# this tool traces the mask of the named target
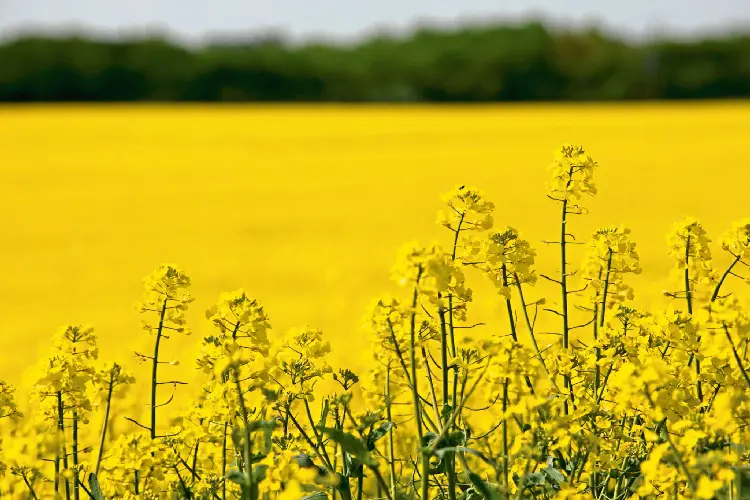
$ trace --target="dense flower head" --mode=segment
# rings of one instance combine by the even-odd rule
[[[675,261],[675,270],[681,272],[688,269],[691,284],[710,282],[714,275],[711,265],[712,257],[710,246],[711,241],[708,237],[706,231],[697,219],[689,217],[674,225],[672,232],[667,235],[668,253]]]
[[[88,359],[97,359],[98,355],[98,350],[94,328],[90,326],[74,325],[65,325],[59,329],[54,338],[54,343],[55,347],[60,353],[65,355]]]
[[[259,301],[251,298],[242,289],[229,293],[222,293],[217,304],[207,311],[206,316],[222,333],[231,335],[231,338],[244,337],[250,340],[255,346],[268,346],[268,330],[271,328],[268,317]]]
[[[197,366],[205,372],[227,380],[227,370],[243,368],[244,376],[260,380],[265,378],[265,365],[270,347],[268,332],[270,328],[269,319],[262,306],[257,300],[249,298],[242,289],[231,293],[225,293],[221,295],[217,304],[208,309],[206,316],[218,330],[218,334],[205,336],[201,345],[201,353],[197,360]]]
[[[608,227],[596,231],[588,244],[581,270],[582,277],[590,288],[592,301],[597,304],[602,304],[605,287],[607,291],[606,303],[607,307],[612,307],[616,304],[633,298],[633,289],[624,283],[624,274],[640,274],[641,270],[639,256],[636,250],[636,245],[629,237],[630,229],[621,227]]]
[[[282,340],[283,347],[309,360],[318,359],[324,359],[331,351],[331,345],[329,341],[324,339],[322,329],[315,327],[304,327],[300,328],[294,328],[289,330]]]
[[[145,289],[142,301],[136,304],[136,308],[142,313],[154,313],[154,319],[142,322],[144,329],[153,333],[162,325],[167,325],[170,330],[189,335],[190,331],[185,326],[185,312],[188,308],[188,304],[194,300],[189,290],[192,281],[184,272],[172,265],[163,264],[159,266],[148,276],[144,280]]]
[[[438,223],[443,226],[455,232],[464,231],[484,231],[492,228],[493,222],[492,213],[495,207],[493,203],[485,199],[483,193],[477,189],[465,186],[459,186],[444,195],[442,200],[448,207],[438,212]]]
[[[4,381],[0,381],[0,419],[7,417],[14,419],[17,419],[23,416],[17,406],[15,399],[16,388]]]
[[[512,287],[521,284],[536,284],[537,275],[533,267],[535,262],[536,251],[528,241],[520,237],[519,231],[512,227],[507,227],[504,231],[491,233],[488,238],[477,242],[472,248],[471,255],[466,257],[467,260],[474,260],[476,264],[493,283],[501,295],[510,298]]]
[[[93,384],[99,400],[104,401],[113,396],[120,399],[124,398],[128,392],[123,389],[135,384],[135,377],[131,374],[119,364],[115,362],[104,364],[93,376]]]
[[[398,352],[407,352],[409,340],[409,322],[411,314],[410,308],[404,306],[397,298],[390,296],[384,296],[372,301],[369,314],[365,317],[363,327],[372,334],[378,348],[375,353],[376,358],[385,353],[385,359],[392,357]]]
[[[313,327],[291,328],[287,333],[272,343],[269,357],[266,361],[266,367],[270,378],[279,388],[280,394],[284,394],[292,400],[297,399],[314,400],[313,388],[324,375],[332,373],[332,369],[327,360],[327,356],[331,351],[331,345],[324,337],[321,329]]]
[[[92,404],[90,390],[96,371],[94,364],[98,357],[98,349],[92,327],[86,327],[78,325],[65,325],[57,331],[51,355],[39,366],[40,376],[34,386],[34,393],[43,403],[43,410],[50,422],[62,417],[58,408],[59,400],[64,400],[64,411],[70,411],[75,410],[81,416],[92,409]]]
[[[463,272],[450,255],[444,252],[439,244],[433,244],[429,246],[421,246],[415,243],[411,243],[402,247],[399,258],[392,272],[394,279],[402,286],[408,286],[415,287],[423,297],[432,302],[438,302],[441,295],[449,294],[462,302],[470,302],[472,298],[472,289],[465,287],[465,277]]]
[[[549,168],[552,179],[547,184],[548,196],[559,201],[577,202],[584,194],[595,195],[597,190],[593,182],[594,173],[598,165],[581,145],[563,145],[559,150],[554,161]]]
[[[750,219],[744,219],[732,225],[732,228],[725,232],[721,239],[721,245],[723,249],[742,261],[747,261],[750,257]]]

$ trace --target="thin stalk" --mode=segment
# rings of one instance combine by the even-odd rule
[[[244,470],[246,486],[242,487],[242,500],[255,500],[254,489],[253,466],[251,460],[251,440],[249,425],[249,415],[246,407],[237,369],[235,367],[232,372],[244,427],[243,460],[245,465]]]
[[[378,484],[382,489],[381,491],[386,495],[386,500],[394,500],[397,498],[389,492],[385,481],[377,467],[369,467],[375,476]]]
[[[440,321],[441,333],[440,341],[441,343],[441,357],[442,379],[442,399],[443,407],[441,412],[443,416],[443,418],[439,420],[444,420],[448,404],[449,397],[448,374],[449,369],[448,360],[448,337],[445,318],[445,310],[441,303],[438,307],[438,313]],[[444,425],[444,421],[440,423]]]
[[[743,365],[742,359],[740,357],[732,338],[729,330],[724,323],[723,327],[732,350],[735,359],[746,383],[750,389],[750,377],[747,372]]]
[[[190,490],[181,475],[177,466],[178,465],[174,465],[173,468],[178,478],[180,485],[182,488],[186,499],[189,500],[193,497]]]
[[[518,342],[516,323],[514,317],[512,305],[510,297],[506,295],[505,299],[507,315],[508,315],[509,323],[511,331],[511,336],[514,342]],[[509,288],[508,273],[506,264],[502,264],[502,278],[503,286],[507,289]],[[527,386],[532,394],[535,394],[535,390],[532,382],[529,376],[525,376],[525,381]]]
[[[566,254],[567,248],[566,244],[567,232],[567,209],[568,201],[567,197],[562,202],[562,214],[560,244],[561,248],[561,276],[560,281],[562,296],[562,311],[563,329],[562,333],[563,339],[563,349],[569,350],[569,328],[568,305],[567,274],[567,269]],[[564,413],[567,416],[569,412],[569,403],[568,405],[569,394],[566,394],[563,407]],[[570,393],[570,376],[564,375],[564,388]],[[568,185],[572,182],[573,167],[570,168]]]
[[[506,307],[507,312],[511,331],[511,336],[514,342],[518,342],[518,338],[516,328],[510,296],[509,295],[505,297]],[[504,288],[508,289],[508,277],[507,268],[506,264],[502,264],[502,279]]]
[[[515,282],[521,302],[525,320],[533,346],[537,354],[541,364],[552,385],[557,389],[556,383],[554,379],[550,374],[545,361],[534,334],[534,327],[531,322],[528,312],[527,307],[523,293],[522,287],[517,274],[514,274]]]
[[[605,323],[607,303],[607,298],[612,264],[613,252],[611,246],[608,250],[607,264],[604,282],[603,293],[601,301],[601,314],[599,320],[599,328],[603,328]],[[594,395],[596,400],[599,390],[601,379],[601,369],[598,362],[601,358],[601,349],[597,343],[595,350],[595,360]],[[591,476],[591,488],[594,493],[598,490],[598,482],[599,476],[595,469]],[[595,307],[594,314],[594,340],[598,340],[597,318],[596,317],[598,307]],[[601,279],[601,268],[599,275]]]
[[[114,374],[111,370],[105,409],[105,412],[97,457],[95,469],[95,475],[99,476],[100,467],[103,456],[109,420],[114,382]]]
[[[78,476],[79,456],[79,443],[78,428],[79,420],[77,410],[73,408],[72,437],[73,442],[72,445],[73,464],[74,476],[74,483],[73,487],[74,491],[74,500],[80,500],[80,490],[79,483],[77,480]]]
[[[333,475],[335,474],[334,469],[335,465],[330,464],[325,456],[323,456],[318,448],[301,425],[296,419],[293,414],[290,413],[290,417],[293,423],[300,433],[300,434],[305,440],[322,463],[328,474]],[[342,431],[343,425],[337,424],[336,428]],[[344,462],[345,474],[343,475],[348,475],[348,471],[346,469],[346,462]]]
[[[357,479],[357,493],[356,500],[362,500],[363,496],[364,488],[364,475],[362,472]]]
[[[716,286],[712,294],[711,298],[711,302],[714,302],[717,298],[720,290],[723,284],[735,265],[740,261],[740,256],[735,256],[735,258],[725,271]]]
[[[686,247],[684,279],[688,312],[692,316],[693,311],[692,302],[692,292],[690,284],[689,265],[690,239],[690,235],[689,233],[686,242]],[[700,381],[701,370],[699,359],[695,358],[695,367],[697,379],[696,384],[697,398],[701,404],[703,401],[703,396],[702,385]]]
[[[509,468],[508,423],[506,414],[509,402],[508,397],[508,389],[509,379],[505,378],[503,385],[503,399],[502,403],[503,411],[502,434],[503,454],[503,460],[502,464],[503,470],[503,484],[506,492],[509,492]]]
[[[436,417],[437,422],[439,426],[442,426],[442,422],[440,406],[438,403],[434,384],[431,371],[429,364],[429,360],[426,349],[423,345],[421,349],[422,356],[424,360],[425,365],[426,377],[428,381],[428,386],[432,400],[432,404]]]
[[[61,439],[62,457],[63,467],[66,471],[68,468],[68,462],[66,445],[65,440],[64,417],[64,407],[63,403],[62,392],[58,390],[57,394],[58,412],[58,429],[60,433]],[[64,477],[66,500],[70,500],[70,485],[68,479]]]
[[[157,388],[158,384],[157,379],[159,349],[163,331],[164,322],[168,299],[165,296],[160,314],[160,318],[158,327],[154,349],[154,353],[152,361],[151,393],[150,416],[150,430],[151,440],[156,439],[156,428]]]
[[[198,476],[197,471],[197,464],[200,442],[201,441],[197,441],[194,448],[192,466],[191,474],[192,474],[193,483],[197,480]]]
[[[396,482],[395,459],[393,428],[392,425],[388,432],[388,438],[389,454],[388,461],[390,477],[390,494],[392,498],[396,498]],[[386,415],[389,422],[392,422],[392,412],[390,382],[390,374],[391,368],[389,363],[386,373]]]
[[[227,438],[228,422],[224,422],[223,430],[222,443],[222,477],[226,478],[227,452]],[[222,479],[222,500],[226,500],[226,479]]]
[[[417,444],[417,452],[421,459],[422,469],[421,480],[421,496],[422,500],[428,500],[429,494],[429,480],[428,476],[429,470],[428,455],[422,451],[423,432],[422,421],[421,408],[419,399],[418,384],[416,373],[416,310],[418,295],[418,287],[423,271],[420,265],[417,277],[413,295],[410,325],[410,352],[412,391],[418,439]]]
[[[22,474],[23,479],[29,490],[30,494],[34,500],[38,500],[38,497],[33,487],[33,486],[28,479],[25,473]]]
[[[606,304],[610,279],[612,264],[613,253],[612,248],[608,248],[608,257],[603,290],[603,294],[601,304],[601,314],[599,320],[599,326],[600,328],[604,327],[605,323],[606,315]]]
[[[448,360],[447,327],[445,317],[445,310],[441,303],[438,307],[438,311],[441,327],[441,358],[442,380],[442,401],[443,405],[439,416],[439,420],[441,428],[447,425],[451,409],[448,404],[449,396],[449,385],[448,387],[449,369]],[[448,496],[449,500],[456,500],[456,481],[455,462],[453,458],[453,453],[447,454],[446,472],[448,483]]]
[[[323,438],[322,434],[320,434],[314,421],[312,415],[308,400],[307,399],[303,399],[306,412],[309,421],[314,435],[315,436],[317,445],[321,449],[321,453],[325,458],[327,463],[331,468],[331,461],[329,457],[325,448],[322,443]]]
[[[449,333],[452,357],[456,357],[457,353],[455,338],[455,334],[453,312],[453,294],[448,294],[448,311]],[[466,213],[462,212],[459,221],[455,230],[453,245],[451,257],[452,261],[456,260],[458,241],[461,229]],[[452,384],[453,388],[451,406],[455,408],[457,401],[458,370],[454,368],[452,375]]]

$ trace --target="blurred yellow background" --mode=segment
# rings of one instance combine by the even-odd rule
[[[100,338],[101,358],[124,360],[143,383],[148,368],[134,366],[133,350],[150,349],[152,339],[142,331],[133,305],[142,295],[142,278],[161,262],[178,264],[192,277],[196,298],[188,315],[193,337],[169,339],[164,358],[180,358],[183,376],[195,372],[192,358],[202,336],[212,329],[203,314],[222,292],[242,287],[265,304],[276,332],[307,324],[322,327],[333,343],[335,361],[355,369],[364,365],[369,344],[360,324],[370,299],[384,291],[398,291],[388,277],[399,245],[410,240],[451,242],[450,234],[434,222],[441,195],[459,183],[479,187],[496,203],[495,226],[514,225],[539,249],[539,267],[549,274],[558,272],[558,249],[539,242],[559,233],[559,207],[545,197],[546,168],[561,142],[581,142],[601,165],[596,177],[600,195],[587,203],[592,214],[572,219],[571,228],[583,241],[600,225],[628,225],[640,251],[644,273],[635,279],[637,304],[648,302],[670,286],[664,234],[686,214],[700,218],[715,241],[733,221],[750,215],[750,103],[742,102],[661,104],[449,106],[445,107],[329,106],[24,106],[0,108],[0,305],[0,349],[4,354],[0,378],[24,386],[24,371],[48,352],[50,335],[63,323],[91,323]],[[468,318],[489,322],[485,333],[504,333],[503,306],[497,296],[483,294]],[[582,250],[574,247],[569,261],[576,267]]]

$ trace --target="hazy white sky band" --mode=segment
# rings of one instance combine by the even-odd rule
[[[575,27],[598,25],[623,36],[642,38],[665,32],[679,37],[750,29],[750,0],[515,0],[277,0],[271,1],[237,0],[0,0],[0,31],[4,39],[24,30],[88,31],[105,36],[130,36],[161,32],[186,42],[199,42],[218,34],[247,38],[261,31],[280,31],[292,39],[327,38],[345,41],[385,29],[402,32],[423,21],[433,24],[454,24],[461,21],[516,20],[526,17],[542,17],[555,25]]]

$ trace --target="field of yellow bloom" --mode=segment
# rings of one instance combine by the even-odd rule
[[[0,370],[0,494],[15,498],[318,500],[358,498],[476,500],[522,499],[743,498],[748,489],[746,424],[750,423],[747,291],[750,251],[750,207],[747,203],[750,104],[700,104],[466,107],[22,107],[0,109],[0,207],[6,215],[0,242],[1,359]]]
[[[306,324],[320,327],[341,346],[333,355],[356,366],[367,342],[360,329],[362,315],[373,294],[392,288],[388,271],[399,245],[410,240],[446,240],[434,226],[434,214],[440,205],[439,195],[459,183],[481,187],[496,204],[495,223],[517,227],[537,246],[542,264],[557,263],[556,253],[538,242],[556,237],[555,211],[543,194],[550,151],[565,141],[583,142],[602,165],[597,182],[602,195],[591,202],[591,215],[579,221],[579,235],[588,235],[602,225],[627,224],[644,257],[636,301],[649,300],[665,289],[668,264],[663,234],[685,214],[701,219],[712,235],[722,230],[737,216],[750,214],[747,195],[750,124],[750,103],[732,102],[719,104],[569,105],[473,107],[19,107],[0,108],[0,209],[5,216],[0,238],[0,302],[4,308],[0,320],[0,377],[21,384],[25,369],[46,352],[50,336],[62,323],[89,323],[96,327],[102,355],[132,363],[132,353],[150,342],[139,334],[139,315],[131,305],[140,297],[141,279],[158,262],[174,262],[191,274],[198,303],[187,315],[196,336],[169,353],[175,357],[191,352],[208,328],[202,313],[225,290],[243,287],[264,301],[278,331]],[[502,303],[484,300],[474,306],[482,320],[503,315]]]

